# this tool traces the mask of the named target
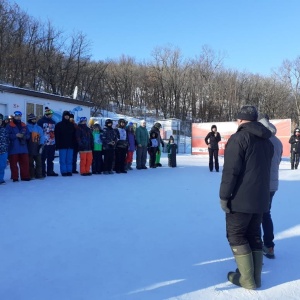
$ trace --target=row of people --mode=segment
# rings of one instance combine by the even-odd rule
[[[160,133],[161,123],[155,123],[149,134],[146,127],[146,122],[143,120],[135,133],[132,122],[127,123],[123,118],[119,120],[115,129],[111,119],[107,119],[103,131],[97,122],[90,129],[87,125],[87,117],[81,117],[78,125],[74,121],[74,115],[67,111],[63,112],[61,121],[57,123],[52,119],[53,111],[47,107],[44,116],[38,120],[34,114],[27,115],[27,125],[21,121],[22,114],[19,110],[15,112],[10,122],[3,122],[3,116],[0,114],[1,142],[0,182],[4,184],[4,171],[8,157],[11,171],[11,179],[15,182],[19,181],[19,176],[22,181],[28,181],[32,179],[42,179],[48,176],[59,176],[54,171],[55,150],[59,151],[59,158],[60,172],[62,176],[70,176],[77,172],[77,156],[80,155],[80,175],[87,176],[93,174],[113,174],[113,170],[119,173],[127,173],[127,170],[132,170],[133,155],[136,150],[136,166],[137,170],[146,169],[147,151],[150,156],[149,165],[152,169],[160,165],[160,156],[161,150],[160,145],[164,146]],[[167,146],[170,167],[175,167],[177,146],[172,135]]]

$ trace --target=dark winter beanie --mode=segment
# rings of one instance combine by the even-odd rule
[[[212,125],[211,128],[211,130],[215,128],[216,130],[217,128],[217,126],[216,125]]]
[[[237,115],[237,119],[245,120],[250,121],[257,121],[258,115],[256,107],[250,105],[246,105],[241,108]]]

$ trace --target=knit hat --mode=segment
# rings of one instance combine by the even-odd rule
[[[80,117],[80,122],[88,121],[87,120],[87,118],[85,117]]]
[[[54,113],[53,112],[50,108],[46,107],[45,108],[45,115],[49,115]]]
[[[35,115],[31,113],[32,114],[28,114],[27,119],[28,121],[34,119],[36,119],[36,116]]]
[[[237,115],[237,119],[251,121],[257,121],[258,115],[256,107],[249,105],[244,105],[240,110]]]
[[[70,113],[69,117],[70,116],[71,119],[72,117],[74,120],[74,114]]]
[[[128,125],[129,126],[133,126],[133,122],[129,122]]]
[[[0,120],[3,120],[3,116],[4,115],[0,114]]]
[[[216,130],[217,128],[217,126],[216,125],[212,125],[211,128],[211,130],[215,128]]]

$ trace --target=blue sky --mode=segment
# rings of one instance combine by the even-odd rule
[[[157,47],[173,46],[179,48],[185,58],[195,58],[200,54],[203,46],[207,45],[217,53],[225,54],[224,66],[228,68],[264,75],[270,75],[273,69],[277,69],[285,59],[294,60],[300,53],[299,31],[300,20],[299,16],[300,6],[300,0],[246,0],[183,0],[87,0],[83,1],[75,0],[9,0],[15,2],[30,15],[42,21],[50,20],[55,28],[63,30],[66,35],[76,31],[84,33],[91,42],[91,52],[93,60],[117,59],[123,54],[127,56],[135,57],[137,61],[152,60],[151,52]]]

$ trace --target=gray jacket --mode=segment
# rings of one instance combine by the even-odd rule
[[[270,176],[270,192],[275,192],[278,190],[279,182],[279,167],[281,160],[283,150],[283,146],[280,140],[275,136],[277,131],[276,127],[265,118],[264,118],[259,121],[261,123],[272,132],[272,135],[270,139],[274,147],[274,152],[271,163]]]

